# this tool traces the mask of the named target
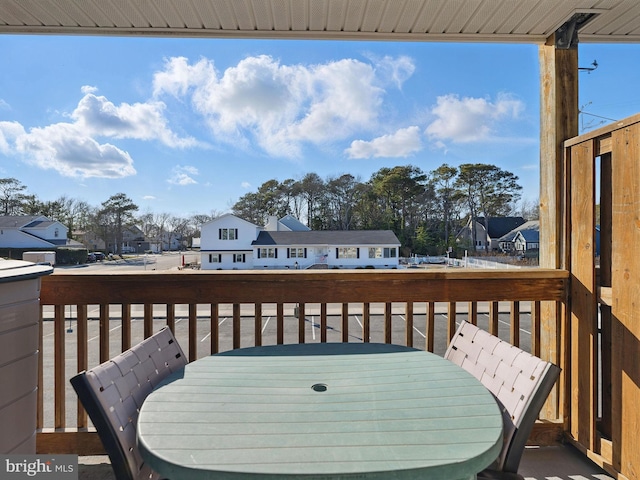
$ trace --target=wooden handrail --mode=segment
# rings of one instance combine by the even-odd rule
[[[286,303],[410,302],[526,301],[565,301],[568,272],[563,270],[537,269],[473,270],[457,269],[417,271],[371,270],[336,271],[213,271],[148,272],[101,274],[55,274],[42,278],[41,305],[112,304],[133,304]]]

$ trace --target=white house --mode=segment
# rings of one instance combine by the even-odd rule
[[[226,214],[202,226],[201,247],[201,269],[304,269],[316,266],[326,268],[355,268],[359,267],[394,268],[398,267],[400,242],[392,231],[312,231],[290,215],[279,220],[275,217],[271,217],[264,228],[241,219],[231,214]]]
[[[6,248],[49,249],[59,246],[64,246],[68,244],[67,238],[68,228],[58,221],[51,220],[44,216],[0,216],[0,248]]]

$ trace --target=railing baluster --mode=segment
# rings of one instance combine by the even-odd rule
[[[476,301],[472,301],[468,302],[468,321],[474,325],[477,325],[478,311],[478,306]]]
[[[531,353],[536,356],[540,356],[540,346],[541,324],[541,301],[531,301]]]
[[[153,335],[153,304],[145,303],[144,306],[144,337],[145,339]]]
[[[370,342],[370,303],[366,301],[363,305],[363,342],[367,343]]]
[[[277,321],[277,344],[284,344],[284,305],[278,302],[276,311]]]
[[[348,303],[342,303],[342,312],[341,316],[342,322],[342,342],[349,342],[349,329],[348,320],[349,314]]]
[[[432,352],[434,351],[435,329],[435,302],[427,302],[426,307],[426,326],[425,330],[426,340],[425,339],[426,344],[425,346],[427,351]]]
[[[211,332],[210,343],[210,348],[211,354],[219,353],[219,306],[216,302],[216,304],[210,304],[211,311],[210,320],[210,328]]]
[[[122,305],[122,320],[121,343],[121,351],[123,352],[131,348],[131,341],[132,337],[131,326],[131,304],[127,303]]]
[[[99,355],[100,363],[106,362],[110,358],[109,335],[109,324],[110,320],[109,315],[109,304],[101,304],[100,306],[99,319]]]
[[[262,304],[255,304],[254,309],[254,342],[256,346],[262,346]]]
[[[390,344],[392,343],[392,303],[386,301],[384,311],[384,331],[385,343]]]
[[[189,361],[195,361],[197,358],[197,343],[198,345],[197,336],[197,304],[188,304],[188,337]]]
[[[517,300],[511,303],[510,322],[510,340],[512,345],[519,347],[520,343],[520,304]]]
[[[407,302],[405,307],[406,325],[406,346],[413,347],[413,316],[414,306],[412,302]]]
[[[65,390],[66,386],[65,377],[65,350],[64,305],[58,305],[55,307],[54,330],[54,410],[54,424],[55,428],[64,428],[66,423],[65,412]]]
[[[305,303],[299,303],[298,306],[298,343],[305,343]]]
[[[166,307],[166,315],[167,325],[175,336],[175,304],[167,304]]]
[[[76,328],[77,344],[77,371],[79,372],[88,369],[88,336],[87,305],[76,305],[77,316]],[[77,426],[81,428],[87,427],[87,415],[79,400],[77,402]]]
[[[321,338],[321,342],[326,344],[327,340],[327,304],[325,303],[321,303],[320,317],[321,333],[320,332]]]
[[[498,336],[499,330],[499,302],[495,301],[490,302],[489,321],[489,332],[493,335]]]

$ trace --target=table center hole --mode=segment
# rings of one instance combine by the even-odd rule
[[[326,384],[320,383],[316,384],[314,384],[311,388],[316,392],[325,392],[327,389],[328,388]]]

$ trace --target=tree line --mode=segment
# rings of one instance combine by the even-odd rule
[[[496,166],[487,164],[465,164],[455,167],[444,164],[428,173],[413,165],[380,168],[366,182],[350,174],[321,178],[317,173],[308,173],[298,180],[288,179],[281,182],[275,179],[265,182],[255,191],[241,196],[231,209],[232,213],[255,224],[264,225],[270,216],[282,217],[290,213],[314,230],[392,230],[400,240],[404,257],[410,254],[442,254],[455,244],[455,236],[470,216],[489,218],[516,214],[530,220],[538,218],[537,202],[520,201],[522,187],[518,183],[518,176]],[[27,187],[15,178],[0,178],[0,215],[43,215],[67,225],[70,236],[75,232],[92,232],[104,239],[106,244],[113,245],[113,253],[120,253],[124,230],[135,225],[151,243],[163,244],[179,237],[187,247],[193,237],[200,237],[200,226],[221,215],[216,211],[184,217],[148,211],[138,214],[139,207],[124,193],[116,193],[96,207],[65,195],[53,201],[42,201],[35,195],[27,193]]]
[[[125,193],[114,194],[98,206],[93,206],[85,201],[72,198],[65,195],[51,201],[42,201],[35,195],[27,193],[27,187],[15,178],[0,178],[0,215],[41,215],[60,222],[69,228],[69,237],[78,232],[91,232],[103,239],[112,253],[121,253],[124,231],[133,226],[140,228],[146,240],[153,244],[161,246],[177,238],[182,239],[185,247],[191,244],[190,240],[199,235],[201,225],[218,216],[214,211],[210,214],[197,214],[187,217],[180,217],[165,213],[144,212],[138,214],[139,208]]]
[[[402,254],[442,254],[455,245],[455,236],[470,216],[474,218],[483,217],[487,223],[493,217],[516,215],[531,219],[538,219],[537,202],[520,201],[522,188],[518,182],[518,176],[491,164],[465,164],[455,167],[444,164],[428,173],[413,165],[380,168],[366,182],[350,174],[322,178],[315,173],[306,174],[301,180],[288,179],[281,182],[273,179],[262,184],[256,191],[244,195],[231,207],[234,214],[251,222],[261,225],[265,224],[269,216],[281,217],[290,213],[314,230],[367,230],[382,229],[394,231],[402,244]]]

